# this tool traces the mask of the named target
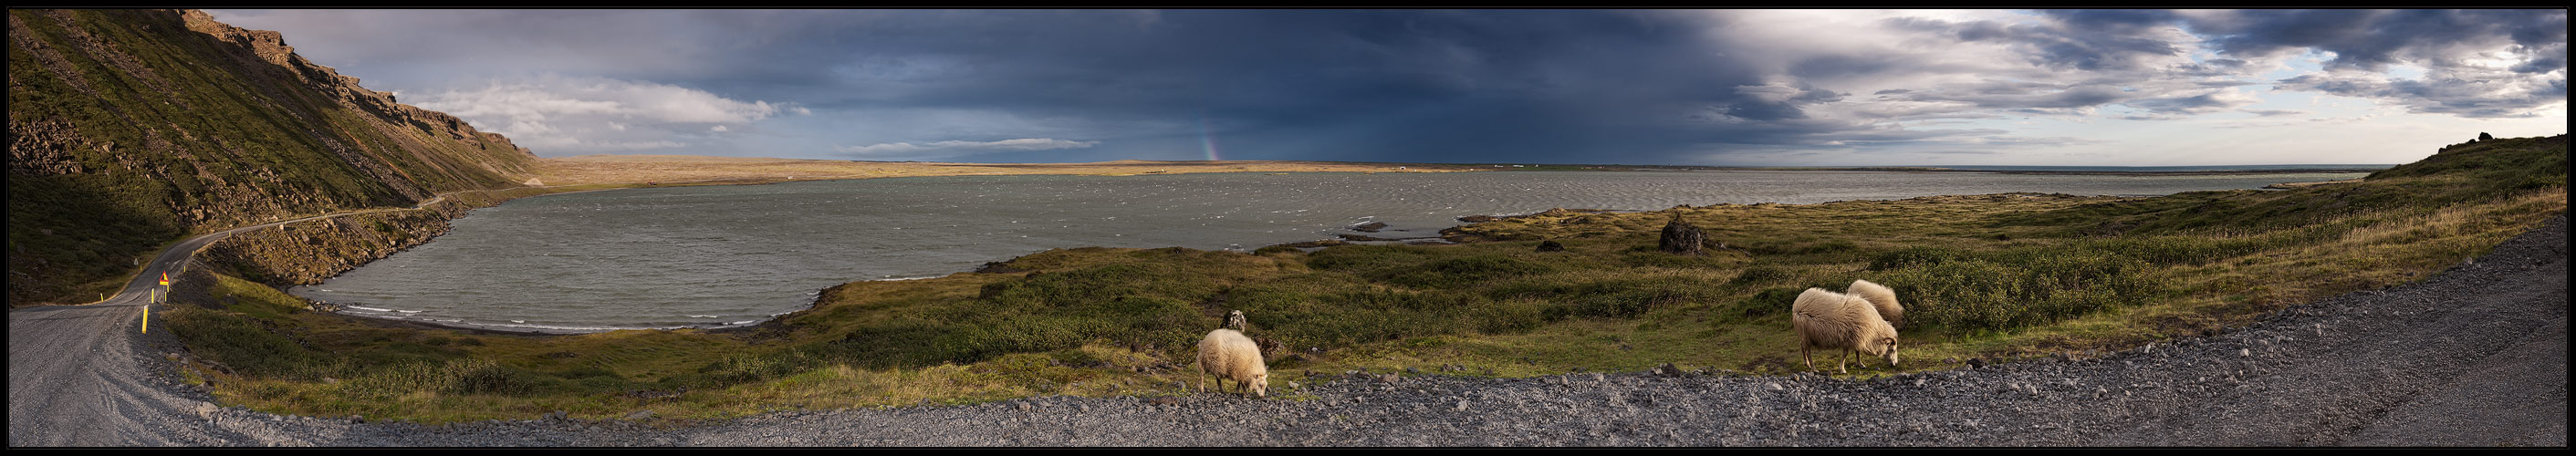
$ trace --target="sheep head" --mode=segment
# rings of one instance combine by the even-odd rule
[[[1878,321],[1871,325],[1869,330],[1864,333],[1862,340],[1856,347],[1860,351],[1883,358],[1891,368],[1899,364],[1899,341],[1898,334],[1891,325],[1883,321]]]
[[[1254,374],[1248,383],[1252,392],[1258,397],[1266,398],[1267,381],[1268,375],[1265,371],[1264,373]]]
[[[1883,356],[1890,367],[1895,367],[1899,364],[1898,343],[1898,339],[1893,336],[1882,338],[1879,342],[1884,348],[1885,352]]]

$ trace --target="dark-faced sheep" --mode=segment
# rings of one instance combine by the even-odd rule
[[[1228,329],[1217,329],[1209,333],[1199,345],[1198,358],[1200,376],[1197,386],[1199,391],[1204,392],[1206,378],[1211,375],[1216,376],[1220,392],[1224,390],[1224,381],[1235,380],[1239,390],[1247,390],[1258,397],[1266,397],[1267,373],[1259,348],[1252,340],[1237,331]]]
[[[1893,290],[1883,285],[1863,280],[1855,280],[1847,289],[1846,293],[1863,298],[1871,303],[1882,318],[1892,326],[1900,329],[1905,327],[1904,321],[1903,310]]]
[[[1812,351],[1820,348],[1858,351],[1885,359],[1891,367],[1898,364],[1898,336],[1896,330],[1878,315],[1874,305],[1864,298],[1810,287],[1795,300],[1792,311],[1793,328],[1801,339],[1801,352],[1809,369],[1813,370]],[[1837,366],[1839,372],[1848,373],[1849,355],[1846,351],[1843,362]]]
[[[1230,329],[1240,332],[1247,331],[1248,321],[1244,315],[1240,310],[1234,310],[1229,312],[1224,324],[1223,328]]]

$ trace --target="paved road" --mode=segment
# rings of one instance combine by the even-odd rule
[[[182,397],[166,386],[167,377],[145,369],[163,354],[178,351],[166,331],[143,336],[142,316],[163,274],[179,277],[196,252],[233,234],[280,225],[358,214],[425,208],[444,200],[444,194],[410,209],[375,209],[315,216],[243,227],[191,238],[165,249],[112,298],[84,305],[28,307],[9,311],[9,446],[186,445],[241,444],[202,427],[195,411],[203,399]]]

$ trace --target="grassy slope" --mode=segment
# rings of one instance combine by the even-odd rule
[[[492,170],[526,168],[534,159],[504,141],[450,138],[419,125],[367,113],[300,83],[289,69],[250,56],[238,46],[186,28],[173,12],[142,10],[80,11],[10,10],[9,110],[13,156],[22,149],[50,151],[42,156],[77,164],[79,172],[37,171],[14,159],[8,181],[9,303],[84,301],[119,284],[132,269],[130,260],[181,237],[275,217],[369,207],[407,206],[434,193],[515,186],[511,179]],[[373,173],[335,148],[386,168]],[[31,140],[36,130],[61,131],[59,136]]]
[[[225,400],[274,411],[447,421],[531,416],[553,410],[609,419],[642,409],[685,420],[780,410],[980,401],[1035,394],[1167,394],[1190,379],[1188,349],[1226,310],[1243,309],[1254,322],[1253,334],[1285,346],[1272,354],[1273,388],[1293,400],[1300,372],[1417,370],[1469,375],[1525,376],[1588,370],[1638,370],[1664,363],[1768,374],[1802,371],[1784,313],[1791,296],[1810,285],[1836,289],[1859,277],[1895,286],[1909,307],[1904,370],[1949,369],[1973,357],[2000,359],[2117,348],[2239,324],[2289,303],[2412,281],[2485,250],[2565,207],[2565,137],[2486,141],[2381,173],[2363,182],[2285,191],[2200,192],[2153,198],[1998,195],[1796,205],[1721,205],[1632,214],[1565,213],[1482,223],[1461,230],[1486,241],[1454,246],[1340,246],[1309,253],[1267,248],[1255,254],[1177,249],[1061,249],[1010,260],[1017,273],[963,273],[931,280],[853,282],[828,289],[815,307],[750,332],[656,331],[533,337],[390,328],[297,310],[301,302],[261,285],[229,279],[198,307],[168,313],[197,356],[224,366],[217,391]],[[1658,230],[1675,215],[1706,229],[1719,247],[1706,256],[1682,257],[1652,251]],[[1856,375],[1884,375],[1893,369],[1872,363],[1853,368]],[[1541,239],[1564,243],[1565,252],[1534,252]]]

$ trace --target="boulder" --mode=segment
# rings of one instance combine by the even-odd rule
[[[1683,255],[1699,255],[1706,238],[1705,232],[1676,216],[1662,230],[1658,248],[1663,251]]]

